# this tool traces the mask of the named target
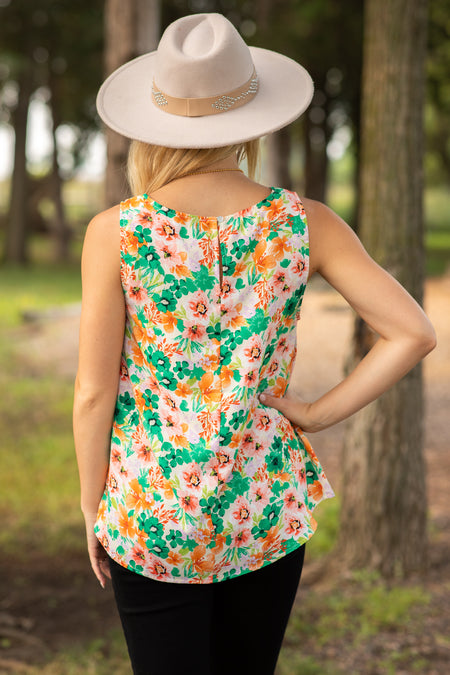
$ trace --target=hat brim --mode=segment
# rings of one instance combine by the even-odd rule
[[[97,110],[105,124],[123,136],[152,144],[177,148],[201,148],[225,146],[251,140],[273,132],[291,123],[303,113],[311,101],[314,89],[310,75],[300,64],[279,53],[256,47],[249,47],[259,80],[259,89],[254,98],[241,107],[218,114],[198,117],[185,117],[168,113],[157,107],[153,102],[151,92],[157,52],[145,54],[125,64],[110,75],[100,88],[97,98]]]

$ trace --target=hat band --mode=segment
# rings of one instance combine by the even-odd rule
[[[239,87],[231,91],[219,96],[192,98],[183,98],[173,97],[160,90],[153,80],[152,89],[152,99],[155,105],[165,112],[177,115],[191,117],[213,115],[240,107],[253,99],[258,90],[258,79],[255,69],[249,80]]]

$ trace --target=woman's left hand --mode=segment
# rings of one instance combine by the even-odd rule
[[[314,422],[312,414],[312,404],[304,401],[298,395],[288,392],[281,398],[277,397],[263,391],[259,396],[260,401],[265,405],[271,406],[279,411],[293,423],[301,428],[302,431],[309,432],[313,432],[318,431],[322,428],[318,422]]]
[[[107,553],[100,543],[94,531],[94,527],[97,517],[97,513],[85,515],[85,520],[88,552],[92,568],[102,588],[105,588],[106,578],[111,579],[109,568]]]

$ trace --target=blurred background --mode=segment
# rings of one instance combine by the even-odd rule
[[[342,446],[345,426],[314,435],[314,446],[339,496],[320,507],[319,528],[309,547],[303,586],[287,634],[277,675],[360,673],[447,673],[450,654],[447,630],[450,618],[449,519],[447,503],[449,467],[450,325],[450,0],[388,0],[378,5],[371,0],[163,0],[0,0],[0,383],[1,387],[0,428],[2,466],[0,497],[0,673],[87,674],[131,673],[110,590],[102,593],[88,567],[78,495],[78,480],[71,434],[71,403],[76,364],[81,288],[79,265],[85,227],[94,214],[130,195],[123,175],[128,142],[103,128],[95,110],[95,94],[107,74],[130,58],[154,49],[167,24],[188,13],[219,11],[230,19],[249,44],[277,50],[302,63],[314,78],[315,94],[310,110],[298,121],[264,141],[260,182],[291,188],[336,210],[371,245],[361,217],[364,212],[362,132],[364,125],[361,103],[371,72],[363,67],[370,26],[378,21],[381,32],[389,30],[394,64],[407,18],[414,16],[416,31],[408,59],[414,60],[414,44],[423,44],[423,59],[414,67],[425,71],[423,98],[420,83],[411,87],[411,104],[416,91],[423,117],[416,141],[420,147],[424,131],[423,162],[410,160],[415,182],[406,198],[415,205],[393,261],[385,250],[380,261],[406,284],[412,267],[415,275],[410,289],[419,300],[425,292],[425,306],[437,328],[440,346],[427,360],[424,373],[425,434],[405,470],[429,471],[423,495],[428,545],[420,536],[413,546],[428,551],[420,565],[400,564],[401,575],[376,563],[373,550],[363,564],[355,565],[346,551],[344,576],[335,566],[341,528],[349,535],[349,518],[340,516],[342,486]],[[301,357],[296,365],[295,382],[312,396],[339,381],[355,335],[354,318],[346,304],[327,285],[315,280],[306,298],[302,321],[308,329],[300,333]],[[405,185],[400,176],[388,181],[400,193]],[[423,197],[423,215],[412,228],[414,212],[420,212]]]

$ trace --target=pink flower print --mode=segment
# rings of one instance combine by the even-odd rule
[[[302,533],[304,529],[304,525],[298,516],[288,513],[285,517],[285,523],[288,534],[294,536],[298,536]]]
[[[259,370],[255,369],[245,373],[244,378],[244,382],[247,387],[252,387],[257,383]]]
[[[230,281],[228,280],[223,280],[221,294],[222,299],[226,299],[232,296],[235,292],[235,287],[231,285]]]
[[[257,362],[261,359],[262,355],[262,342],[260,336],[255,336],[248,341],[248,347],[244,349],[244,353],[248,361],[253,362]]]
[[[182,333],[183,337],[189,339],[193,341],[200,341],[204,336],[206,332],[205,326],[197,322],[193,321],[184,321],[184,329]]]
[[[242,302],[235,305],[228,304],[222,304],[221,312],[222,318],[222,323],[227,327],[236,330],[243,326],[246,322],[242,310]]]
[[[208,299],[206,295],[203,291],[199,290],[192,295],[191,299],[188,304],[190,308],[193,315],[194,316],[200,319],[207,318],[207,315],[209,307]]]
[[[183,470],[183,477],[185,481],[187,488],[190,489],[199,490],[201,486],[201,482],[202,474],[200,467],[196,463],[187,464],[184,472]]]
[[[231,458],[230,453],[228,453],[222,450],[220,450],[216,455],[218,462],[219,469],[221,467],[225,467],[226,465],[230,463]]]
[[[298,502],[295,494],[293,490],[289,490],[284,496],[284,503],[287,509],[297,509]]]
[[[284,270],[280,270],[279,272],[276,272],[272,278],[272,282],[275,288],[275,293],[278,295],[289,292],[291,290],[289,285],[286,280],[286,274]]]
[[[165,218],[159,219],[154,223],[154,230],[158,236],[164,237],[170,240],[178,235],[175,228],[170,220]]]
[[[247,500],[241,495],[235,502],[235,509],[232,513],[235,520],[241,524],[245,524],[250,517],[250,508]]]
[[[151,212],[144,210],[140,210],[135,216],[137,224],[142,226],[143,227],[147,227],[152,221],[152,216]]]
[[[166,566],[160,561],[154,559],[150,565],[149,570],[154,576],[157,580],[163,580],[168,574],[168,570]]]
[[[286,337],[282,337],[278,342],[277,351],[278,351],[281,353],[282,353],[286,352],[289,348]]]
[[[164,259],[164,264],[167,265],[170,271],[173,272],[176,267],[184,265],[184,258],[181,251],[179,251],[177,246],[175,242],[169,241],[165,241],[160,248],[162,255]]]
[[[275,374],[279,369],[279,363],[276,361],[272,361],[268,367],[268,369],[267,371],[269,376],[271,376]]]
[[[251,453],[255,446],[255,441],[253,435],[250,431],[246,431],[243,435],[242,440],[242,445],[246,451],[247,453]]]
[[[132,558],[135,562],[136,564],[141,565],[145,562],[146,557],[144,549],[139,545],[137,544],[133,547],[132,552]]]
[[[194,514],[198,508],[199,502],[198,498],[190,492],[181,491],[177,494],[179,494],[179,498],[180,504],[183,510],[191,514]]]
[[[300,276],[303,274],[306,268],[306,264],[304,258],[298,253],[294,253],[292,257],[292,261],[291,266],[292,271]]]
[[[253,502],[257,505],[258,510],[262,510],[270,501],[271,494],[269,489],[267,485],[263,484],[253,483],[250,488],[250,497]]]
[[[149,441],[142,425],[139,425],[136,430],[132,435],[133,443],[133,449],[141,460],[148,462],[152,460],[153,456]]]
[[[261,430],[266,431],[272,426],[272,421],[270,417],[265,410],[257,410],[255,415],[256,419],[256,427]]]
[[[162,423],[162,427],[166,429],[168,433],[170,438],[172,438],[175,436],[184,436],[184,429],[182,421],[180,415],[175,411],[167,408],[167,406],[161,406],[159,409],[159,416]]]
[[[111,451],[111,461],[114,462],[121,463],[121,455],[120,451],[116,448],[113,448]]]
[[[249,540],[251,537],[251,532],[249,528],[245,528],[245,529],[239,531],[235,534],[233,538],[233,542],[235,547],[245,546],[245,545]]]

